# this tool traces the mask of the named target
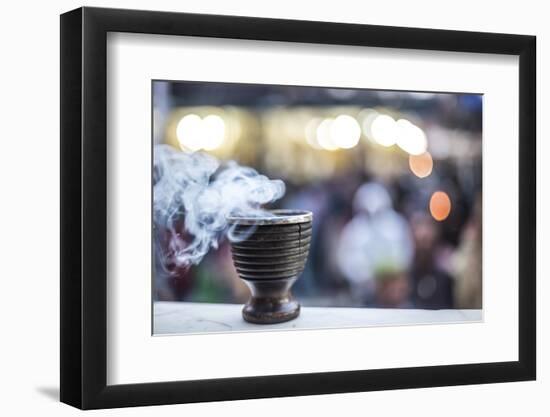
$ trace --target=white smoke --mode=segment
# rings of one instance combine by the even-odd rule
[[[155,145],[154,150],[154,172],[153,205],[154,221],[157,232],[168,236],[168,244],[159,251],[163,265],[167,263],[184,267],[199,263],[211,248],[217,248],[221,239],[226,236],[232,238],[227,218],[231,216],[264,217],[273,216],[261,206],[279,199],[285,194],[285,184],[280,180],[271,180],[252,168],[241,166],[232,161],[221,166],[217,159],[210,155],[199,152],[188,153],[179,151],[167,145]]]

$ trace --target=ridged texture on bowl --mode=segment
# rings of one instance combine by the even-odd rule
[[[307,260],[311,238],[311,221],[295,224],[260,225],[255,227],[237,225],[234,230],[234,236],[244,238],[231,243],[234,264],[240,277],[245,280],[282,280],[295,278],[302,272]]]

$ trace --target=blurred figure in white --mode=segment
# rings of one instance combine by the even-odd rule
[[[340,238],[337,257],[340,270],[350,283],[354,292],[364,295],[370,293],[374,305],[381,307],[404,308],[408,307],[409,290],[408,273],[414,252],[414,245],[409,226],[405,218],[393,210],[391,198],[385,187],[378,183],[366,183],[359,188],[354,197],[354,207],[355,215],[342,231]]]

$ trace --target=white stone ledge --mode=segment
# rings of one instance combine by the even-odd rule
[[[232,304],[220,304],[177,302],[154,302],[154,335],[209,333],[215,333],[282,330],[380,326],[401,325],[435,324],[477,322],[482,321],[482,310],[438,310],[404,309],[350,308],[302,307],[300,315],[297,319],[284,323],[265,325],[252,324],[244,321],[241,315],[242,305]]]

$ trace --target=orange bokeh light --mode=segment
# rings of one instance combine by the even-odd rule
[[[433,167],[433,160],[431,155],[429,152],[425,152],[419,155],[409,155],[409,166],[411,170],[416,176],[420,178],[424,178],[430,175],[432,171]]]
[[[433,218],[438,221],[442,221],[446,219],[449,215],[451,210],[451,201],[449,197],[445,192],[441,191],[437,191],[432,194],[429,205],[430,212]]]

